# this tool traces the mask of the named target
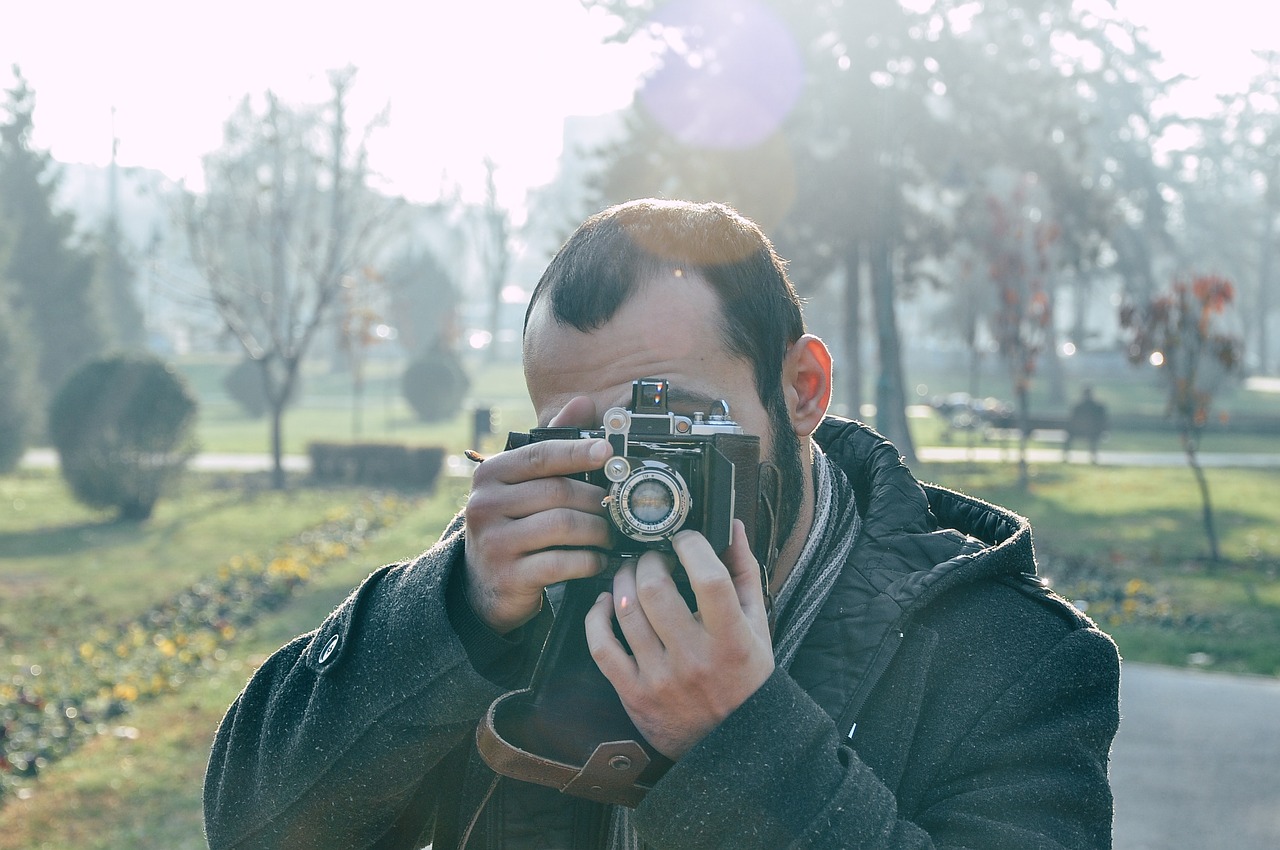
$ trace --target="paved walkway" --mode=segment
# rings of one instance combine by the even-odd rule
[[[916,449],[919,461],[940,463],[957,462],[999,462],[1016,463],[1018,456],[1017,446],[1006,448],[987,446],[966,447],[962,446],[931,446]],[[1180,452],[1099,451],[1098,465],[1111,466],[1184,467],[1188,464],[1186,456]],[[1249,468],[1280,468],[1280,451],[1276,453],[1199,453],[1198,458],[1202,466],[1209,468],[1242,467]],[[1028,448],[1028,462],[1038,464],[1063,463],[1063,453],[1060,449]],[[1091,463],[1087,450],[1071,450],[1067,455],[1067,462],[1075,464]],[[1280,449],[1280,439],[1276,445]]]
[[[920,447],[917,452],[920,461],[935,463],[983,462],[1017,462],[1017,448],[945,446]],[[270,458],[267,454],[201,453],[192,458],[189,468],[202,471],[232,471],[249,472],[270,470]],[[1179,452],[1136,452],[1100,451],[1097,464],[1107,466],[1186,466],[1186,456]],[[1198,457],[1204,467],[1280,468],[1280,451],[1273,453],[1203,453]],[[22,465],[34,468],[54,468],[57,464],[57,453],[50,449],[32,449],[25,454]],[[1063,462],[1063,453],[1057,449],[1030,448],[1027,461],[1038,464],[1050,464]],[[285,469],[292,472],[308,472],[310,461],[307,455],[284,455],[283,462]],[[470,470],[474,465],[455,456],[450,458],[448,473]],[[1068,453],[1067,462],[1075,464],[1091,463],[1086,450],[1073,450]]]
[[[1114,745],[1111,775],[1116,804],[1114,850],[1277,850],[1280,846],[1280,679],[1234,676],[1126,663],[1122,673],[1120,730]]]
[[[271,457],[267,454],[201,453],[194,456],[188,466],[192,470],[206,471],[253,472],[271,470]],[[26,452],[21,465],[32,468],[56,468],[58,463],[57,452],[51,449],[31,449]],[[305,455],[285,455],[281,463],[288,472],[308,472],[310,467],[309,457]]]

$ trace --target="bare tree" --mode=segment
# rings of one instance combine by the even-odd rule
[[[485,199],[477,239],[489,303],[488,328],[490,336],[487,358],[491,363],[498,358],[501,323],[502,291],[505,285],[511,257],[509,212],[498,203],[495,178],[496,164],[487,156],[484,161],[486,176]]]
[[[321,106],[288,107],[269,91],[261,114],[247,97],[225,125],[223,147],[205,158],[206,192],[186,197],[185,222],[193,260],[203,276],[220,318],[260,369],[270,413],[273,486],[283,489],[282,420],[310,344],[343,290],[343,281],[366,266],[379,236],[387,229],[394,206],[367,189],[366,145],[369,133],[381,123],[381,116],[365,127],[361,139],[352,141],[346,101],[355,69],[330,72],[331,99]]]

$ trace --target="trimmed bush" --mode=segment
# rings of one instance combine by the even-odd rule
[[[262,366],[251,358],[243,358],[223,376],[222,386],[229,398],[233,400],[244,414],[251,419],[259,419],[268,413],[270,407],[263,382]],[[292,406],[298,397],[301,381],[300,377],[295,380],[289,397],[286,402],[286,406]]]
[[[402,376],[402,394],[419,419],[424,422],[436,422],[448,420],[460,411],[470,387],[470,380],[457,353],[439,346],[430,350],[409,364]]]
[[[347,484],[429,490],[433,488],[438,477],[444,460],[444,450],[439,447],[414,447],[391,443],[335,443],[313,442],[308,445],[312,476],[315,481],[328,484]]]
[[[157,500],[171,488],[195,449],[193,430],[197,411],[197,401],[184,380],[169,365],[150,355],[117,355],[89,362],[71,375],[55,397],[48,414],[51,440],[60,457],[61,472],[78,501],[94,508],[115,508],[123,520],[138,521],[148,519]]]

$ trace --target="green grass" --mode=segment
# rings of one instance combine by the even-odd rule
[[[204,848],[200,817],[200,786],[216,723],[254,668],[272,651],[297,634],[315,627],[371,569],[382,563],[410,556],[431,544],[464,495],[452,482],[355,555],[324,570],[279,610],[266,615],[239,635],[223,662],[177,691],[139,704],[86,746],[46,768],[26,799],[9,799],[0,809],[0,848],[65,848],[69,850],[105,850],[125,847]],[[185,546],[168,549],[162,543],[172,531],[163,518],[133,530],[130,543],[139,557],[132,606],[123,595],[110,615],[98,605],[63,605],[55,632],[68,640],[108,616],[140,612],[162,594],[147,585],[152,581],[181,585],[202,574],[211,574],[231,554],[267,551],[360,494],[348,489],[289,494],[256,494],[222,507],[215,521],[191,516],[199,511],[172,510],[174,516],[186,516]],[[4,588],[3,610],[11,625],[47,622],[33,614],[16,615],[10,596],[12,575],[55,565],[59,555],[32,553],[30,545],[10,548],[15,539],[33,540],[40,524],[53,539],[63,535],[57,520],[46,522],[0,512],[0,587]],[[63,510],[69,523],[80,521],[66,497],[58,498],[53,476],[45,474],[4,481],[7,500],[19,493],[31,504]],[[107,597],[107,571],[95,571],[78,579],[86,597]],[[58,638],[45,629],[43,641],[19,638],[36,661],[41,644]],[[5,643],[18,636],[5,629],[0,647],[0,660],[11,660]],[[191,487],[181,501],[200,503],[200,487]],[[176,567],[186,571],[180,581],[169,574]]]
[[[145,525],[117,523],[108,515],[81,508],[68,497],[61,479],[49,472],[26,472],[0,480],[0,504],[14,509],[0,511],[0,638],[14,651],[31,649],[96,621],[117,622],[191,584],[233,554],[263,550],[313,524],[331,507],[351,498],[349,493],[309,489],[276,492],[221,485],[216,477],[190,476],[181,497],[159,501],[154,517]]]
[[[1189,469],[1147,469],[1077,466],[1032,467],[1031,488],[1025,493],[1017,487],[1015,470],[1009,465],[955,465],[919,467],[920,476],[1007,506],[1031,519],[1042,571],[1059,591],[1081,603],[1116,639],[1125,658],[1181,666],[1189,663],[1219,670],[1280,676],[1280,506],[1274,496],[1280,473],[1274,470],[1216,469],[1207,471],[1223,559],[1218,563],[1209,562],[1197,491]]]
[[[1171,564],[1207,555],[1198,494],[1191,470],[1183,467],[1137,468],[1099,466],[1032,465],[1029,491],[1018,489],[1014,464],[920,464],[915,470],[920,477],[1000,503],[1032,519],[1039,548],[1112,559],[1136,559]],[[1206,469],[1223,553],[1228,560],[1244,562],[1260,559],[1280,560],[1280,507],[1274,498],[1280,472],[1270,469]]]

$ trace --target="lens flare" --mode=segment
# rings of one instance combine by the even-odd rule
[[[651,29],[659,35],[661,56],[658,68],[647,78],[640,92],[640,101],[662,127],[685,145],[713,149],[738,149],[756,146],[776,132],[798,99],[804,84],[803,60],[791,33],[778,15],[763,4],[749,0],[676,0],[661,7],[651,20]]]

